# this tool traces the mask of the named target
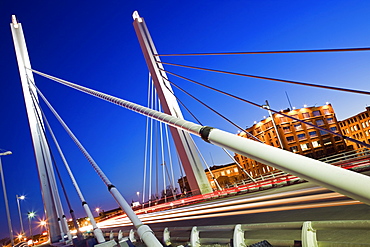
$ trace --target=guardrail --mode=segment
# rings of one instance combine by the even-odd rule
[[[370,227],[370,220],[345,220],[343,221],[322,221],[286,222],[247,224],[209,226],[178,227],[156,228],[152,228],[157,238],[161,240],[164,246],[189,246],[193,247],[212,246],[231,246],[235,247],[256,246],[269,246],[268,243],[273,246],[292,246],[313,247],[318,246],[322,247],[333,246],[369,246],[370,240],[370,234],[368,234]],[[144,246],[132,228],[130,231],[124,232],[106,232],[105,236],[110,239],[114,239],[121,243],[125,242],[134,246]]]
[[[358,149],[345,152],[333,155],[319,159],[319,161],[320,161],[332,164],[337,162],[340,161],[345,161],[350,159],[357,158],[365,156],[370,156],[370,150],[366,148],[360,148],[362,149]]]

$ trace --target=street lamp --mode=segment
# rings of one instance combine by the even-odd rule
[[[39,224],[41,227],[46,227],[46,221],[45,220],[41,220]]]
[[[100,208],[98,207],[94,210],[97,212],[97,216],[99,216],[99,214]]]
[[[24,195],[20,196],[16,195],[17,203],[18,207],[18,211],[20,220],[21,230],[21,235],[25,234],[24,233],[24,229],[22,219],[21,213],[19,200],[24,200],[25,198],[25,196]]]
[[[4,197],[4,201],[6,209],[8,224],[10,238],[12,246],[14,246],[13,232],[12,227],[11,221],[10,214],[7,197],[5,183],[4,177],[1,160],[1,156],[9,155],[13,153],[10,151],[5,151],[5,153],[2,149],[0,155],[0,169],[2,184]]]
[[[28,212],[28,217],[30,232],[32,244],[32,246],[34,245],[33,236],[32,232],[31,219],[34,218],[36,214],[34,213],[36,212]]]

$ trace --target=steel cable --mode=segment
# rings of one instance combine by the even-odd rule
[[[329,49],[323,49],[303,50],[298,50],[278,51],[263,51],[235,52],[230,52],[210,53],[197,53],[177,54],[155,54],[155,56],[198,56],[219,55],[238,55],[259,54],[274,54],[295,53],[309,53],[330,52],[344,52],[365,51],[370,51],[370,47],[366,47],[364,48],[349,48]]]

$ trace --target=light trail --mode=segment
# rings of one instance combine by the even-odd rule
[[[266,207],[279,205],[283,205],[289,203],[293,203],[311,201],[326,199],[337,199],[345,197],[337,193],[334,192],[321,195],[313,195],[300,197],[296,198],[280,199],[271,201],[259,202],[229,206],[220,206],[216,208],[203,209],[200,206],[198,210],[189,212],[186,207],[180,212],[176,213],[172,213],[169,211],[160,212],[153,215],[144,215],[141,217],[143,220],[156,218],[160,219],[165,217],[168,218],[175,218],[184,216],[195,215],[201,215],[219,212],[242,210],[243,209],[261,207]]]
[[[289,197],[296,196],[303,194],[312,193],[321,193],[330,191],[326,189],[321,187],[313,187],[315,188],[302,189],[294,191],[282,192],[274,194],[261,196],[256,197],[256,195],[249,195],[248,198],[238,199],[234,197],[230,198],[231,199],[226,199],[225,198],[223,202],[215,201],[211,201],[201,204],[203,205],[196,204],[198,205],[191,205],[187,206],[187,210],[190,211],[194,210],[198,210],[201,208],[205,209],[206,208],[210,208],[231,205],[246,203],[248,203],[258,201],[262,201],[285,197]],[[137,212],[141,212],[145,211],[146,213],[157,209],[154,207],[150,208],[149,208],[142,210],[137,211]],[[181,210],[179,211],[183,210],[181,208],[179,209],[172,209],[169,211],[173,212],[175,210]],[[170,203],[167,203],[167,206],[170,206]],[[122,216],[117,216],[116,219],[121,217]]]
[[[286,197],[298,196],[298,195],[310,193],[321,193],[330,191],[326,189],[321,187],[312,187],[314,188],[302,189],[294,191],[282,192],[274,194],[261,196],[256,197],[256,195],[249,195],[248,198],[237,199],[234,197],[229,199],[225,199],[221,202],[217,201],[211,201],[204,203],[202,205],[196,204],[198,205],[190,205],[186,207],[186,211],[188,212],[197,210],[232,205],[255,202],[258,201],[263,201]],[[145,215],[140,215],[140,217],[144,217],[148,214],[152,215],[159,213],[154,211],[157,209],[157,205],[149,208],[142,209],[135,212],[141,212],[145,211]],[[175,208],[164,211],[158,212],[161,213],[168,212],[169,214],[173,214],[173,212],[183,212],[185,208],[180,208]],[[115,216],[109,219],[114,221],[119,220],[126,217],[126,214]],[[165,203],[169,205],[171,203]],[[150,213],[148,212],[153,211]],[[188,199],[190,198],[185,198]]]
[[[362,202],[352,200],[349,200],[345,201],[338,202],[320,203],[303,205],[285,206],[281,207],[269,208],[260,209],[248,210],[233,212],[218,213],[206,215],[200,215],[189,217],[184,217],[176,218],[176,221],[187,220],[191,220],[209,218],[228,216],[244,215],[249,214],[261,213],[272,212],[283,211],[303,209],[309,209],[323,207],[342,206],[346,205],[363,204]],[[154,223],[170,222],[174,220],[168,219],[164,219],[162,220],[149,220],[145,221],[147,224]]]
[[[146,223],[158,223],[176,221],[200,219],[217,217],[241,215],[267,212],[271,212],[302,209],[338,206],[358,204],[362,204],[361,202],[348,199],[345,200],[346,197],[336,192],[330,192],[317,195],[299,196],[301,197],[279,199],[268,201],[263,201],[244,204],[240,204],[240,201],[245,201],[245,199],[241,200],[238,200],[239,205],[225,206],[225,202],[218,203],[214,203],[204,206],[205,205],[192,206],[190,210],[188,207],[179,209],[145,214],[139,216],[142,221]],[[99,223],[99,227],[104,228],[108,228],[122,226],[127,226],[131,225],[128,219],[124,217],[114,219],[110,219]],[[329,200],[337,200],[333,202],[316,202],[322,200]],[[293,204],[296,203],[301,203],[298,205],[293,205],[285,206],[288,204]],[[322,190],[320,189],[313,189],[308,191]],[[226,202],[227,205],[232,202]]]

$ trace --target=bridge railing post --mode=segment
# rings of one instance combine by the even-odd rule
[[[199,232],[196,226],[194,226],[191,231],[190,240],[190,246],[193,247],[198,247],[202,246],[200,244],[200,239]]]
[[[242,229],[241,224],[236,224],[238,225],[235,225],[233,236],[233,246],[243,247],[247,246],[245,244],[244,231]]]
[[[301,237],[302,243],[302,247],[317,247],[318,245],[316,235],[316,230],[312,227],[312,223],[311,221],[307,221],[303,223]]]

